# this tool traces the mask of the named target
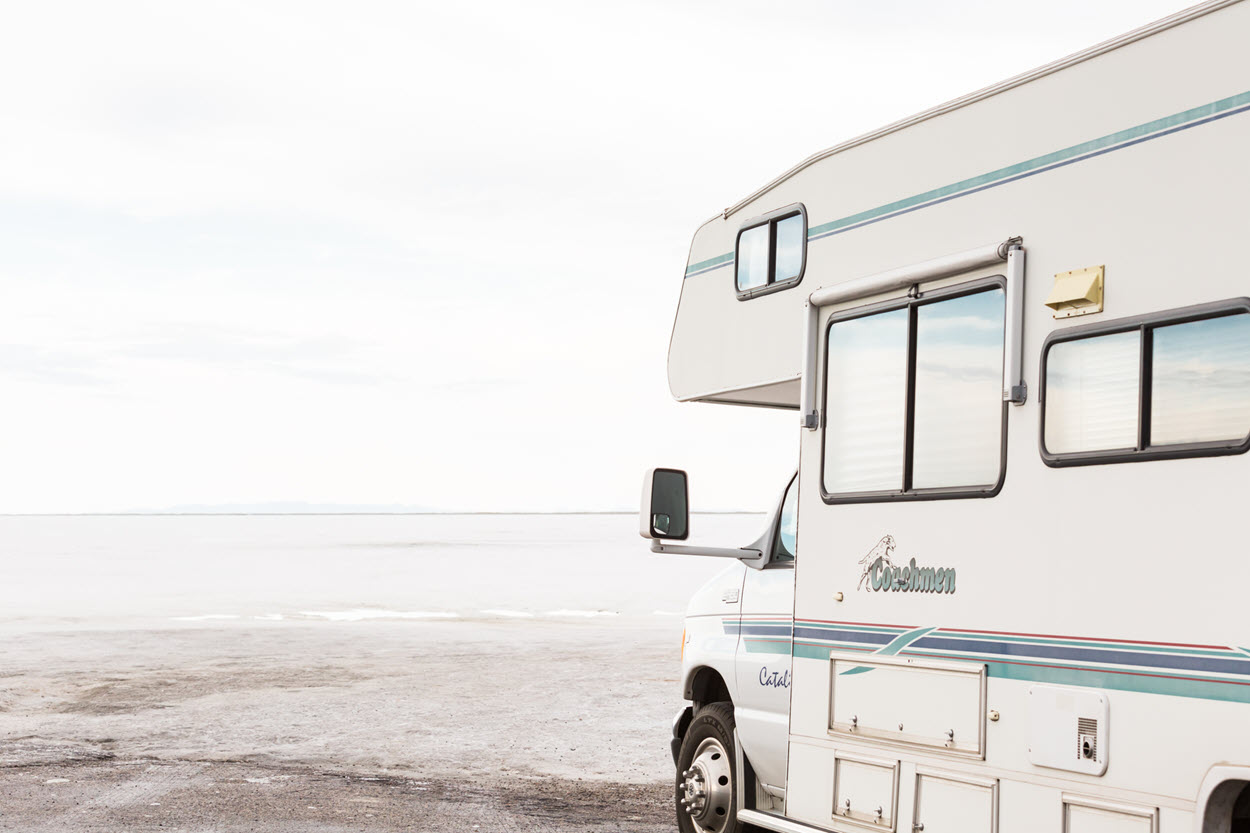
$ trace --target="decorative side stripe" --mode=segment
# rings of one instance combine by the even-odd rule
[[[936,629],[931,627],[921,628],[905,632],[893,640],[883,648],[875,652],[874,655],[881,656],[890,656],[898,654],[908,647]],[[842,672],[840,676],[855,675],[873,670],[871,666],[858,666]]]
[[[910,656],[984,662],[990,677],[1226,701],[1250,703],[1250,652],[1243,648],[1162,643],[940,629],[796,620],[792,631],[784,622],[727,618],[722,621],[726,634],[740,634],[748,653],[791,654],[796,657],[827,660],[831,650],[884,655]]]
[[[1236,95],[1094,139],[1022,162],[810,228],[808,234],[808,241],[821,239],[1002,185],[1169,135],[1250,110],[1250,91]],[[735,253],[731,252],[688,266],[684,277],[691,277],[718,269],[733,262]]]
[[[914,648],[941,652],[956,652],[1043,658],[1168,669],[1250,676],[1250,659],[1230,653],[1223,660],[1202,656],[1187,656],[1138,650],[1117,650],[1073,648],[1058,646],[964,640],[930,636],[915,641]]]
[[[734,259],[734,253],[730,252],[689,266],[686,271],[685,276],[689,277],[711,271],[725,265],[732,263]]]

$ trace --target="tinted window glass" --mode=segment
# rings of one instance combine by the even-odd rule
[[[737,262],[737,289],[743,291],[760,287],[768,283],[770,225],[766,224],[742,232],[738,239]]]
[[[1136,331],[1056,343],[1049,349],[1046,362],[1045,446],[1050,453],[1058,454],[1115,449],[1131,449],[1137,446],[1141,333]]]
[[[798,277],[802,269],[803,247],[805,230],[803,216],[795,215],[776,221],[776,254],[774,276],[774,281],[783,281]]]
[[[1239,314],[1153,328],[1153,345],[1150,443],[1159,445],[1241,439],[1250,433],[1250,315]]]
[[[823,475],[826,492],[835,493],[902,489],[907,371],[908,309],[900,309],[833,324],[829,331],[827,381],[825,395],[826,426]]]
[[[1002,433],[1002,377],[1004,330],[1004,291],[997,289],[917,307],[917,326],[913,472],[913,489],[989,485],[996,483],[999,479]]]
[[[787,490],[783,503],[781,512],[777,539],[772,561],[777,562],[794,561],[797,550],[796,544],[797,538],[797,501],[798,493],[797,478],[791,482]]]

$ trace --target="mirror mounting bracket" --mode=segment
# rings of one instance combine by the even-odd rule
[[[657,539],[653,539],[650,548],[652,552],[664,554],[693,555],[719,557],[731,557],[749,561],[761,559],[763,555],[760,550],[745,548],[725,548],[669,544]]]

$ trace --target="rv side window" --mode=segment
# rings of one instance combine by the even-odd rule
[[[1076,453],[1105,449],[1132,449],[1137,442],[1141,333],[1135,331],[1054,344],[1050,351],[1047,370],[1048,394],[1047,398],[1046,447],[1055,453]]]
[[[1105,462],[1240,452],[1250,447],[1250,311],[1222,310],[1199,315],[1181,313],[1111,324],[1117,332],[1061,334],[1046,349],[1044,361],[1043,455],[1051,465]]]
[[[785,208],[748,222],[739,232],[735,254],[735,277],[737,293],[740,301],[796,285],[802,278],[805,265],[806,243],[806,214],[801,204]]]
[[[737,285],[740,293],[768,285],[769,244],[769,225],[763,225],[743,231],[738,240],[737,259]]]
[[[827,502],[928,497],[984,496],[995,493],[1001,481],[1004,416],[1002,385],[1005,293],[997,281],[990,288],[935,293],[877,313],[832,321],[828,333],[826,367],[823,490]]]

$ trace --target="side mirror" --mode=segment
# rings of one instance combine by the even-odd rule
[[[672,469],[656,468],[649,471],[644,480],[640,512],[640,535],[648,539],[685,540],[688,535],[688,509],[687,476],[685,471]]]

